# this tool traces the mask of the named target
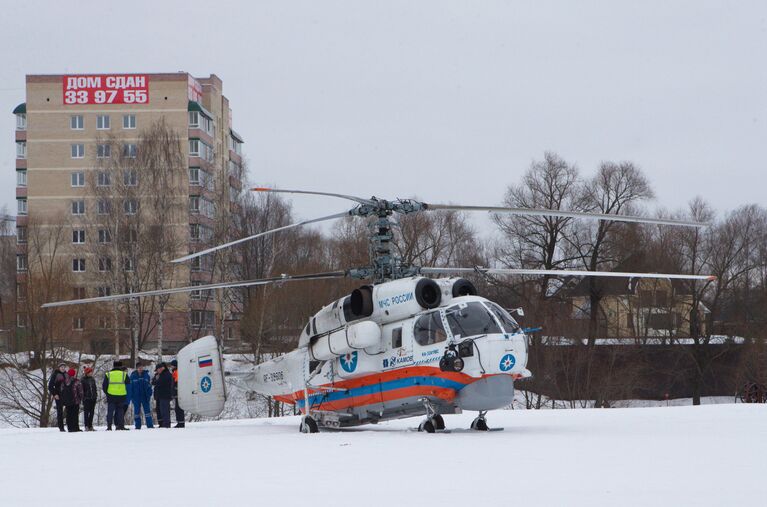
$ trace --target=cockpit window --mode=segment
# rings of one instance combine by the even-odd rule
[[[446,333],[438,310],[418,317],[414,327],[414,337],[416,342],[421,346],[425,346],[444,341],[446,340]]]
[[[487,303],[492,313],[496,316],[498,320],[501,324],[505,332],[510,333],[515,333],[519,331],[520,327],[518,323],[513,319],[509,313],[498,305],[494,303]]]
[[[464,338],[476,335],[499,333],[502,332],[493,316],[485,306],[478,302],[469,302],[450,307],[446,311],[446,317],[451,330],[455,338]]]

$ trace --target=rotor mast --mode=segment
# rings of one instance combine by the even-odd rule
[[[365,217],[375,217],[368,225],[369,230],[368,243],[370,266],[363,268],[352,269],[348,272],[352,278],[370,279],[376,284],[416,275],[419,271],[417,267],[404,264],[401,258],[393,252],[394,226],[391,216],[395,211],[404,214],[412,213],[426,208],[422,204],[411,200],[403,200],[389,201],[372,197],[368,203],[362,204],[350,211],[350,215]]]

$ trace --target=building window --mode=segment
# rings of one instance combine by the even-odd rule
[[[199,241],[200,239],[200,225],[198,224],[190,224],[190,237],[192,241]]]
[[[129,258],[125,258],[123,261],[123,270],[126,272],[133,272],[134,270],[134,264],[133,259]]]
[[[26,142],[24,141],[17,141],[16,144],[16,158],[19,159],[26,159],[27,155],[27,151]]]
[[[85,272],[85,259],[81,258],[74,258],[72,264],[73,268],[73,272]]]
[[[83,287],[73,287],[73,294],[72,299],[84,299],[86,296],[85,288]]]
[[[85,326],[85,318],[83,317],[74,317],[73,320],[73,330],[77,331],[81,331],[84,330]]]
[[[127,114],[123,115],[123,128],[126,129],[135,129],[136,127],[136,115],[134,114]]]
[[[111,243],[111,234],[109,230],[105,229],[100,229],[98,232],[99,236],[98,237],[98,242],[103,244],[110,243]]]
[[[75,244],[84,244],[85,242],[85,230],[83,229],[76,229],[72,231],[72,243]]]
[[[195,167],[193,167],[189,169],[189,173],[190,185],[199,185],[200,181],[200,169]]]
[[[72,215],[84,215],[85,213],[85,201],[83,200],[76,200],[71,202]]]
[[[27,124],[26,114],[24,113],[20,113],[16,115],[16,129],[21,131],[26,130]]]
[[[199,213],[200,209],[200,197],[198,196],[190,196],[190,200],[189,211],[192,213]]]
[[[80,171],[71,173],[71,187],[85,187],[85,176],[83,171]]]
[[[123,201],[124,207],[124,211],[126,215],[136,215],[138,208],[138,201],[134,199],[127,199]]]
[[[17,177],[17,186],[20,187],[26,187],[27,185],[27,171],[25,170],[18,170],[16,171]]]
[[[17,229],[17,234],[16,236],[18,245],[19,244],[26,244],[27,242],[27,227],[25,226],[17,226],[16,231]]]
[[[102,187],[107,187],[111,186],[111,176],[109,172],[101,171],[97,175],[97,186]]]
[[[137,230],[133,228],[129,228],[124,231],[123,237],[125,242],[132,244],[137,242],[138,238],[138,234]]]
[[[196,310],[192,310],[191,315],[191,322],[193,327],[200,328],[209,328],[213,326],[214,318],[214,311]]]
[[[199,157],[200,155],[200,148],[201,142],[197,139],[190,139],[189,142],[189,156],[195,157]]]
[[[137,145],[135,144],[124,144],[123,147],[123,157],[130,158],[136,158],[137,154]]]
[[[133,169],[123,170],[123,178],[125,186],[137,186],[137,171]]]
[[[111,145],[109,144],[97,144],[97,158],[109,158],[111,155]]]
[[[98,324],[100,329],[107,329],[111,328],[111,321],[109,317],[103,316],[99,316],[98,320]]]
[[[17,316],[17,327],[21,328],[25,328],[27,323],[27,315],[24,313],[18,313]]]
[[[110,116],[108,115],[98,115],[97,118],[97,129],[102,130],[107,130],[111,128]]]
[[[190,111],[189,114],[189,128],[199,128],[200,125],[199,120],[200,116],[199,112],[195,111]]]
[[[99,263],[99,271],[102,272],[111,272],[112,270],[112,262],[111,258],[105,257],[101,257],[103,258],[99,258],[98,265]]]
[[[111,296],[111,287],[107,286],[103,286],[105,287],[98,287],[97,289],[97,293],[98,297],[104,297]]]
[[[27,288],[25,284],[17,282],[16,285],[16,293],[17,301],[24,301],[26,300],[27,292]]]
[[[202,271],[202,264],[201,257],[196,257],[191,260],[191,268],[190,268],[192,272],[198,272]]]
[[[71,147],[71,158],[75,159],[79,159],[84,158],[85,155],[84,144],[72,144]]]
[[[212,290],[196,290],[190,292],[191,299],[195,300],[199,300],[204,299],[208,301],[212,301],[214,294]],[[200,281],[193,281],[191,286],[199,286],[204,283]]]
[[[20,215],[27,215],[27,199],[25,198],[19,198],[21,199],[17,199],[17,214]]]
[[[111,201],[104,199],[100,199],[98,202],[98,214],[102,215],[106,215],[110,213],[111,213]]]
[[[72,115],[70,118],[70,128],[73,130],[83,130],[84,126],[84,122],[83,117],[82,115]]]
[[[204,115],[201,115],[202,125],[203,130],[207,133],[213,137],[215,133],[215,125],[213,120]]]
[[[27,256],[24,254],[18,254],[16,255],[17,267],[17,271],[27,271]]]

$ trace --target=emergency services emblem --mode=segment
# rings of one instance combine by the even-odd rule
[[[500,362],[499,367],[501,371],[506,372],[512,369],[515,365],[516,361],[515,357],[511,354],[506,354],[501,358]]]
[[[339,361],[342,369],[348,373],[351,373],[355,371],[357,366],[358,360],[358,355],[357,351],[356,351],[340,356]]]
[[[212,386],[212,381],[210,377],[208,376],[203,376],[200,382],[200,387],[203,393],[207,393],[211,390]]]

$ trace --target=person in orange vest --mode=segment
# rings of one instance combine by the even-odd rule
[[[185,428],[185,414],[183,409],[179,406],[178,399],[178,363],[175,359],[170,362],[171,366],[174,383],[173,392],[174,405],[174,409],[177,423],[174,428]]]

